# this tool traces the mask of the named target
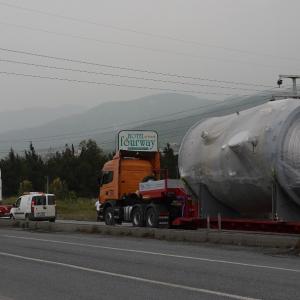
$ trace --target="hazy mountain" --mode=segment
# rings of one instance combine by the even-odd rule
[[[169,116],[170,120],[162,120],[150,121],[142,125],[137,126],[123,127],[125,128],[156,130],[159,135],[159,141],[160,147],[164,147],[167,143],[171,143],[175,150],[179,147],[183,137],[191,126],[204,119],[209,117],[225,115],[241,111],[264,103],[278,98],[284,98],[284,95],[290,95],[290,90],[276,89],[278,90],[267,91],[247,97],[232,97],[220,102],[210,103],[201,105],[194,109],[186,111],[180,114]],[[114,149],[115,142],[114,138],[118,132],[116,131],[93,136],[104,149]]]
[[[81,106],[69,105],[64,105],[52,108],[44,107],[35,107],[27,109],[11,111],[6,111],[0,112],[0,133],[12,130],[35,127],[40,126],[48,122],[53,121],[59,118],[72,115],[83,111],[85,109]]]
[[[193,96],[174,94],[158,94],[137,99],[130,101],[110,102],[101,104],[89,110],[70,116],[66,116],[39,126],[6,132],[0,134],[0,152],[5,153],[11,146],[19,152],[28,147],[29,141],[33,141],[33,143],[37,149],[47,149],[50,147],[54,148],[72,143],[76,144],[83,139],[94,138],[100,143],[107,144],[107,140],[114,141],[113,132],[119,129],[129,128],[144,123],[161,119],[166,120],[178,117],[175,113],[188,110],[190,114],[192,111],[200,106],[205,106],[215,104],[215,101],[202,99]],[[25,127],[29,127],[27,122]]]
[[[237,97],[229,98],[221,102],[210,101],[187,95],[171,94],[162,94],[150,96],[130,101],[112,102],[102,104],[82,113],[62,118],[37,127],[0,134],[0,154],[6,153],[11,146],[18,151],[21,151],[28,147],[29,141],[33,141],[34,146],[41,154],[45,154],[50,151],[61,150],[65,145],[73,143],[76,147],[81,140],[91,138],[95,139],[102,148],[106,150],[113,150],[115,146],[115,139],[117,131],[121,129],[143,129],[156,130],[159,135],[160,146],[163,147],[167,142],[179,145],[184,135],[191,126],[200,120],[204,118],[232,113],[246,109],[266,102],[273,98],[274,95],[278,95],[278,91],[266,91],[266,92],[243,98]],[[281,88],[280,93],[284,92]]]
[[[229,98],[221,102],[218,102],[201,105],[194,109],[186,111],[183,113],[173,115],[171,119],[167,120],[162,120],[150,121],[144,124],[138,126],[124,127],[124,129],[135,129],[154,130],[158,132],[159,138],[159,143],[160,147],[164,147],[167,143],[171,143],[173,147],[177,150],[183,137],[190,127],[201,120],[209,117],[225,115],[256,106],[269,101],[272,97],[273,93],[267,93],[265,94],[255,95],[250,97],[244,98],[237,97]],[[104,134],[94,135],[94,139],[98,141],[102,148],[107,149],[114,149],[115,145],[115,138],[117,131],[112,131]]]

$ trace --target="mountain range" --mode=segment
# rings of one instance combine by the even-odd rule
[[[95,139],[102,149],[109,151],[114,150],[115,144],[115,138],[118,131],[126,129],[139,129],[156,130],[159,135],[160,148],[167,143],[175,145],[179,145],[183,136],[191,126],[200,120],[207,117],[223,115],[240,111],[261,104],[270,100],[270,99],[279,92],[267,91],[262,93],[242,98],[240,97],[231,97],[221,102],[205,99],[201,99],[190,95],[172,94],[159,94],[145,97],[129,101],[114,101],[101,104],[91,109],[62,117],[57,113],[54,120],[46,122],[42,125],[0,133],[0,154],[5,155],[11,146],[16,152],[21,152],[28,147],[30,140],[41,154],[63,149],[67,143],[69,145],[74,144],[76,148],[80,141],[90,138]]]
[[[61,118],[82,112],[85,108],[81,106],[71,105],[62,105],[57,107],[34,107],[20,110],[8,111],[4,111],[0,112],[0,133],[2,133],[13,130],[18,130],[24,128],[28,128],[37,127],[60,118]]]
[[[24,124],[20,124],[19,128],[0,133],[0,153],[6,153],[12,147],[15,151],[20,152],[28,147],[30,141],[32,141],[36,149],[47,152],[50,147],[53,150],[59,149],[66,144],[72,144],[77,145],[82,139],[94,138],[105,149],[113,149],[114,138],[114,134],[117,130],[129,128],[155,120],[169,120],[173,118],[177,112],[186,110],[192,111],[200,106],[215,104],[217,102],[205,99],[200,99],[194,96],[175,94],[159,94],[128,101],[114,101],[101,104],[83,112],[67,115],[61,117],[60,112],[53,116],[52,120],[47,122],[46,115],[51,113],[43,112],[35,116],[45,120],[44,124],[35,126],[28,128],[28,122],[23,118]],[[109,138],[110,144],[104,145]]]

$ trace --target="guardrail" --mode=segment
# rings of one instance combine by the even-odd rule
[[[273,233],[265,234],[267,233],[215,230],[209,229],[191,230],[169,229],[158,228],[159,229],[118,226],[109,226],[98,224],[61,222],[57,223],[42,222],[28,221],[29,222],[22,221],[0,220],[0,227],[16,227],[26,229],[51,232],[92,233],[117,236],[141,238],[148,238],[171,241],[180,241],[200,243],[210,243],[232,245],[247,246],[262,247],[283,248],[300,249],[300,235],[277,234]]]

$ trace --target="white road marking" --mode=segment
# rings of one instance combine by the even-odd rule
[[[200,261],[215,263],[220,263],[234,265],[249,267],[256,268],[261,268],[274,270],[300,273],[300,269],[295,269],[262,265],[246,263],[224,260],[212,259],[200,257],[187,256],[165,253],[159,252],[155,252],[140,250],[122,248],[103,246],[91,244],[86,244],[73,242],[69,242],[56,240],[45,239],[26,237],[22,236],[6,235],[2,235],[3,237],[30,240],[45,242],[70,245],[86,247],[117,251],[124,252],[136,253],[152,255],[168,257],[184,259]]]
[[[96,273],[103,275],[121,278],[131,280],[157,285],[186,290],[194,292],[209,294],[216,295],[216,296],[225,297],[233,299],[246,300],[260,300],[257,298],[253,298],[227,293],[220,292],[211,290],[182,285],[173,283],[158,281],[145,278],[141,277],[132,276],[124,274],[118,273],[109,272],[101,270],[89,268],[84,267],[76,265],[63,263],[55,261],[40,259],[13,254],[4,252],[0,252],[1,256],[11,257],[24,260],[47,264],[60,266],[73,269],[89,272]]]

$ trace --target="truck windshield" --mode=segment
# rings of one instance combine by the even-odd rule
[[[113,181],[113,171],[107,171],[103,172],[101,183],[101,186],[105,184],[109,183]]]

